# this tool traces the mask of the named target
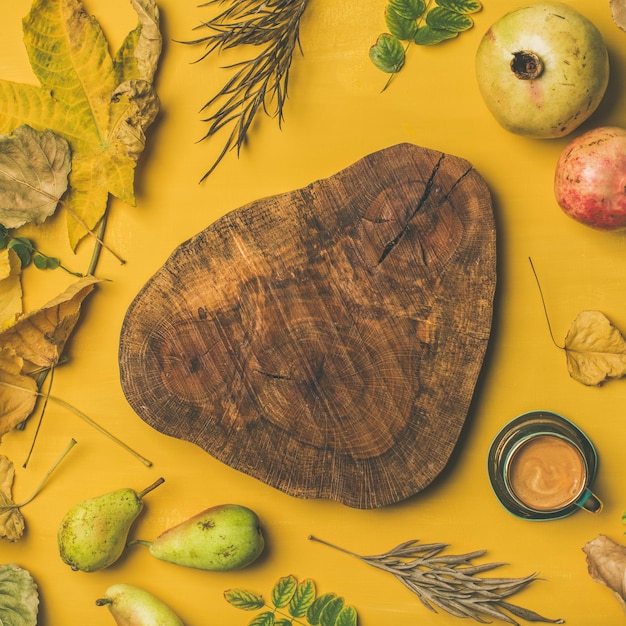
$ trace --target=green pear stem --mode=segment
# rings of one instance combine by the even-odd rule
[[[113,601],[107,598],[100,598],[96,600],[95,603],[98,606],[105,606],[113,603]]]
[[[36,498],[43,488],[45,484],[52,474],[77,442],[73,437],[66,447],[40,481],[31,495],[25,500],[20,503],[6,506],[0,507],[0,511],[4,511],[12,509],[18,509],[28,504]]]
[[[151,541],[138,539],[133,539],[126,543],[127,547],[138,545],[149,547],[153,544],[152,543]]]
[[[166,481],[163,477],[161,477],[144,489],[137,494],[140,499],[143,499],[144,496],[155,489]]]

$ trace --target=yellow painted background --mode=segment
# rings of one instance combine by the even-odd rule
[[[492,22],[524,1],[484,0],[484,9],[475,16],[475,28],[451,42],[431,48],[412,48],[405,67],[385,93],[380,92],[386,78],[368,60],[368,48],[384,29],[384,0],[312,0],[300,27],[304,55],[294,59],[283,128],[265,117],[255,126],[242,156],[229,155],[204,185],[197,182],[222,143],[198,143],[205,129],[197,110],[226,80],[217,60],[194,64],[200,50],[174,41],[188,39],[204,14],[194,1],[159,0],[165,44],[156,83],[162,108],[137,171],[137,207],[113,200],[106,240],[128,261],[123,265],[104,252],[98,274],[109,280],[91,296],[67,352],[72,360],[55,373],[54,394],[74,405],[154,461],[149,469],[64,409],[49,404],[28,469],[21,467],[34,433],[35,419],[25,431],[5,435],[0,450],[16,464],[15,499],[25,499],[72,436],[79,442],[35,501],[23,509],[28,529],[21,542],[0,544],[0,563],[16,562],[29,570],[41,586],[41,626],[99,626],[114,623],[107,610],[93,603],[111,583],[125,582],[142,586],[165,600],[189,626],[245,625],[251,616],[227,605],[221,594],[230,587],[244,587],[267,595],[276,579],[287,574],[314,580],[320,592],[337,592],[358,609],[361,626],[452,625],[459,619],[430,612],[394,578],[306,539],[311,533],[363,554],[382,552],[410,538],[449,543],[451,554],[487,548],[485,560],[509,563],[494,574],[522,576],[536,571],[542,579],[514,598],[517,603],[575,626],[623,624],[625,615],[609,592],[588,577],[582,546],[601,532],[626,543],[621,516],[626,507],[626,380],[591,389],[569,379],[564,354],[551,341],[529,258],[538,271],[556,338],[561,341],[575,316],[583,309],[599,309],[626,332],[626,234],[595,232],[568,219],[556,205],[552,191],[553,166],[568,139],[543,141],[514,136],[501,129],[482,104],[474,78],[474,56],[480,37]],[[405,502],[378,510],[360,512],[333,502],[297,500],[233,470],[188,443],[168,438],[146,426],[129,407],[120,388],[117,360],[118,339],[124,313],[136,293],[179,244],[227,212],[259,198],[294,189],[337,172],[368,153],[404,141],[465,157],[481,172],[492,191],[498,227],[499,279],[491,344],[464,433],[445,472],[428,489]],[[232,501],[252,507],[262,518],[267,540],[266,554],[252,567],[235,573],[199,572],[159,562],[141,548],[132,549],[114,567],[95,573],[71,572],[57,554],[56,529],[66,509],[82,499],[127,486],[140,490],[161,475],[167,481],[146,499],[146,507],[131,536],[147,539],[209,506]],[[560,521],[536,523],[515,519],[493,497],[484,465],[490,441],[503,424],[520,413],[537,408],[557,411],[583,428],[599,450],[600,466],[595,487],[606,506],[598,517],[581,512]],[[609,124],[626,126],[626,34],[611,21],[608,0],[569,0],[601,29],[609,48],[612,74],[609,90],[597,113],[579,130]],[[33,79],[22,42],[21,21],[31,7],[28,0],[3,0],[0,24],[0,77],[32,83]],[[137,21],[127,0],[84,0],[87,9],[98,17],[114,49]],[[85,269],[92,245],[82,245],[76,258],[67,248],[62,223],[54,221],[35,234],[40,247],[74,267]],[[64,273],[31,271],[24,281],[26,307],[40,307],[72,281]]]

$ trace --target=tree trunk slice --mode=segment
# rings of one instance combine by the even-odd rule
[[[162,433],[193,442],[223,462],[295,497],[332,499],[363,510],[398,502],[422,490],[439,474],[449,460],[465,421],[489,339],[496,278],[495,228],[489,190],[480,175],[463,159],[405,143],[371,154],[332,177],[291,192],[253,202],[223,217],[179,247],[133,300],[123,324],[119,354],[122,386],[129,403],[143,420]]]

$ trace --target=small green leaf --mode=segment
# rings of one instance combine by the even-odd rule
[[[417,23],[415,19],[411,18],[407,18],[398,13],[390,4],[385,11],[385,20],[391,34],[398,40],[405,41],[413,39],[417,30]]]
[[[448,30],[431,28],[428,24],[419,28],[414,40],[415,43],[419,45],[434,45],[449,39],[455,38],[458,34]]]
[[[442,29],[457,33],[467,30],[473,26],[473,20],[468,16],[449,9],[438,6],[429,11],[426,17],[426,24],[436,30]]]
[[[261,595],[241,589],[231,589],[224,592],[224,596],[227,602],[237,608],[250,611],[261,608],[266,605],[263,598]]]
[[[336,598],[336,594],[332,593],[327,593],[317,597],[307,611],[307,619],[312,626],[318,626],[320,623],[320,617],[323,610],[332,600]]]
[[[27,267],[31,261],[34,249],[31,242],[27,239],[18,237],[10,240],[7,246],[8,249],[13,249],[18,256],[20,260],[22,267],[23,268]]]
[[[458,13],[466,14],[475,13],[482,9],[482,4],[476,0],[436,0],[436,3],[441,7],[449,9]]]
[[[61,265],[60,259],[59,259],[55,257],[46,257],[47,265],[47,269],[49,269],[53,270],[59,268]]]
[[[349,606],[344,606],[339,614],[335,623],[335,626],[357,626],[357,613],[353,606]]]
[[[33,257],[33,263],[38,269],[43,270],[47,269],[48,267],[48,259],[45,257],[39,254],[35,254]]]
[[[285,607],[291,600],[298,586],[297,579],[292,575],[280,578],[274,586],[272,593],[272,602],[275,608],[280,608]]]
[[[306,579],[299,584],[293,597],[289,605],[289,613],[294,617],[302,617],[306,615],[309,608],[315,599],[316,591],[314,583],[311,579]]]
[[[275,626],[275,617],[273,611],[266,611],[259,614],[249,622],[249,626]]]
[[[344,606],[344,599],[341,597],[335,597],[323,608],[320,614],[320,626],[335,626],[338,617]]]
[[[398,39],[387,33],[383,33],[378,38],[374,46],[370,47],[369,55],[371,60],[377,68],[386,73],[395,73],[399,71],[404,64],[405,58],[405,52],[401,43]]]
[[[274,622],[274,626],[293,626],[293,622],[288,619],[284,618],[278,620]]]
[[[393,8],[399,15],[407,19],[416,20],[421,17],[426,9],[426,4],[425,0],[390,0],[388,6]]]

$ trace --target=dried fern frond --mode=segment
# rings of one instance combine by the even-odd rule
[[[208,139],[225,127],[232,127],[221,153],[201,179],[206,179],[214,170],[230,149],[236,148],[238,153],[245,142],[252,123],[260,111],[271,117],[276,117],[280,126],[284,118],[284,107],[287,97],[289,73],[294,53],[297,47],[302,53],[299,36],[300,23],[309,0],[210,0],[199,6],[203,7],[218,4],[228,4],[227,8],[214,17],[198,26],[196,30],[207,31],[199,37],[185,43],[204,45],[204,52],[197,62],[201,61],[212,54],[243,46],[254,46],[258,53],[244,61],[227,66],[234,73],[219,92],[205,103],[201,110],[209,115],[202,120],[210,125],[202,140]]]

